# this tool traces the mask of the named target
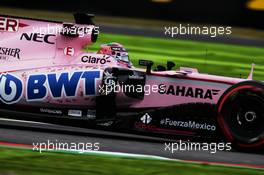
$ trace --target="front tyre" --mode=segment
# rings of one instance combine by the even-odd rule
[[[252,81],[245,81],[247,82],[242,82],[235,85],[230,88],[223,94],[218,103],[218,122],[224,134],[228,141],[232,142],[234,147],[241,148],[264,148],[264,85],[262,82]]]

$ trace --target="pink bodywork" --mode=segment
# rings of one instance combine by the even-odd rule
[[[26,84],[28,76],[40,73],[48,74],[56,72],[58,75],[63,72],[67,72],[96,70],[100,71],[100,78],[96,79],[96,86],[97,91],[95,95],[91,96],[84,96],[84,81],[80,81],[78,85],[78,90],[76,96],[68,98],[62,92],[62,97],[58,99],[53,98],[49,91],[44,99],[36,101],[27,101],[25,87],[23,91],[22,99],[15,103],[20,104],[36,106],[51,106],[58,105],[90,107],[95,107],[95,99],[98,94],[98,87],[101,83],[103,72],[106,67],[127,67],[123,65],[119,65],[117,61],[112,57],[92,52],[83,52],[84,46],[92,44],[91,35],[87,34],[77,37],[69,37],[61,35],[59,32],[53,33],[45,39],[45,36],[51,33],[43,33],[45,29],[62,27],[64,23],[56,22],[48,22],[21,18],[7,17],[0,17],[0,48],[5,48],[20,49],[19,58],[16,56],[7,56],[0,53],[0,66],[1,74],[9,73],[18,77]],[[187,103],[196,103],[196,102],[216,104],[224,91],[232,85],[245,80],[245,79],[232,78],[203,74],[198,73],[195,69],[186,68],[182,68],[178,71],[172,71],[152,72],[152,74],[146,76],[146,86],[150,86],[163,84],[167,88],[170,86],[182,88],[182,87],[196,89],[203,89],[203,95],[191,94],[187,95],[183,93],[177,95],[155,92],[145,93],[144,100],[135,100],[129,97],[125,97],[123,93],[119,93],[116,98],[118,107],[141,108],[168,106]],[[103,64],[99,62],[93,63],[88,63],[87,60],[90,57],[95,57],[101,59],[107,57],[107,62]],[[218,91],[210,98],[204,98],[204,93],[213,89]],[[96,27],[92,25],[74,25],[78,27],[88,27],[90,32]],[[144,71],[133,67],[128,69]],[[40,33],[34,38],[35,33]],[[28,38],[32,34],[32,38]],[[21,36],[26,33],[27,35]]]

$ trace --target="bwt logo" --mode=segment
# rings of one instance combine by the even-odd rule
[[[69,74],[69,72],[57,73],[40,74],[30,75],[27,79],[25,89],[25,96],[27,101],[35,101],[44,100],[49,93],[53,99],[60,99],[64,97],[76,97],[80,82],[82,81],[84,85],[84,96],[96,95],[96,79],[100,77],[100,71],[77,71]],[[2,74],[0,77],[0,98],[2,102],[8,104],[12,104],[18,102],[23,94],[23,84],[22,80],[11,74]]]
[[[21,80],[13,75],[9,74],[1,74],[0,77],[0,99],[3,103],[10,104],[15,103],[20,100],[20,99],[22,95],[22,90],[23,86]]]

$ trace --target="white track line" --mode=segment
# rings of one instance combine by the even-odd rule
[[[0,118],[0,121],[5,121],[14,122],[25,123],[38,124],[47,125],[54,126],[54,124],[52,124],[40,122],[31,121],[23,120],[10,119],[6,118]]]

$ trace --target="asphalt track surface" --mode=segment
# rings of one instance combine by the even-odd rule
[[[214,154],[207,151],[179,151],[172,153],[165,149],[165,143],[175,142],[175,141],[158,138],[146,137],[147,136],[118,133],[113,132],[89,129],[85,129],[73,127],[59,126],[60,125],[38,123],[13,121],[0,119],[0,142],[6,142],[33,145],[31,143],[52,141],[66,143],[93,143],[97,142],[100,143],[100,150],[105,151],[129,153],[153,155],[176,159],[198,161],[215,162],[250,165],[264,166],[264,154],[258,154],[229,151],[218,151]],[[153,37],[164,37],[164,33],[156,30],[150,31],[146,31],[146,29],[138,28],[130,29],[132,28],[117,26],[99,26],[103,28],[103,32],[136,35],[141,35]],[[237,38],[229,38],[227,39],[222,38],[213,40],[213,42],[260,46],[264,46],[264,40],[256,40]],[[193,40],[212,41],[206,38],[201,38],[188,38]]]
[[[130,134],[119,133],[99,130],[87,129],[50,124],[21,121],[11,121],[3,119],[0,119],[0,142],[5,142],[21,144],[33,145],[33,143],[51,142],[56,143],[100,143],[100,151],[104,151],[128,153],[148,155],[152,155],[175,159],[188,160],[194,161],[217,162],[223,163],[245,165],[264,166],[264,154],[258,154],[224,151],[217,151],[214,155],[208,151],[176,151],[173,153],[165,149],[165,143],[175,143],[175,140],[171,140],[146,136],[142,136]]]

